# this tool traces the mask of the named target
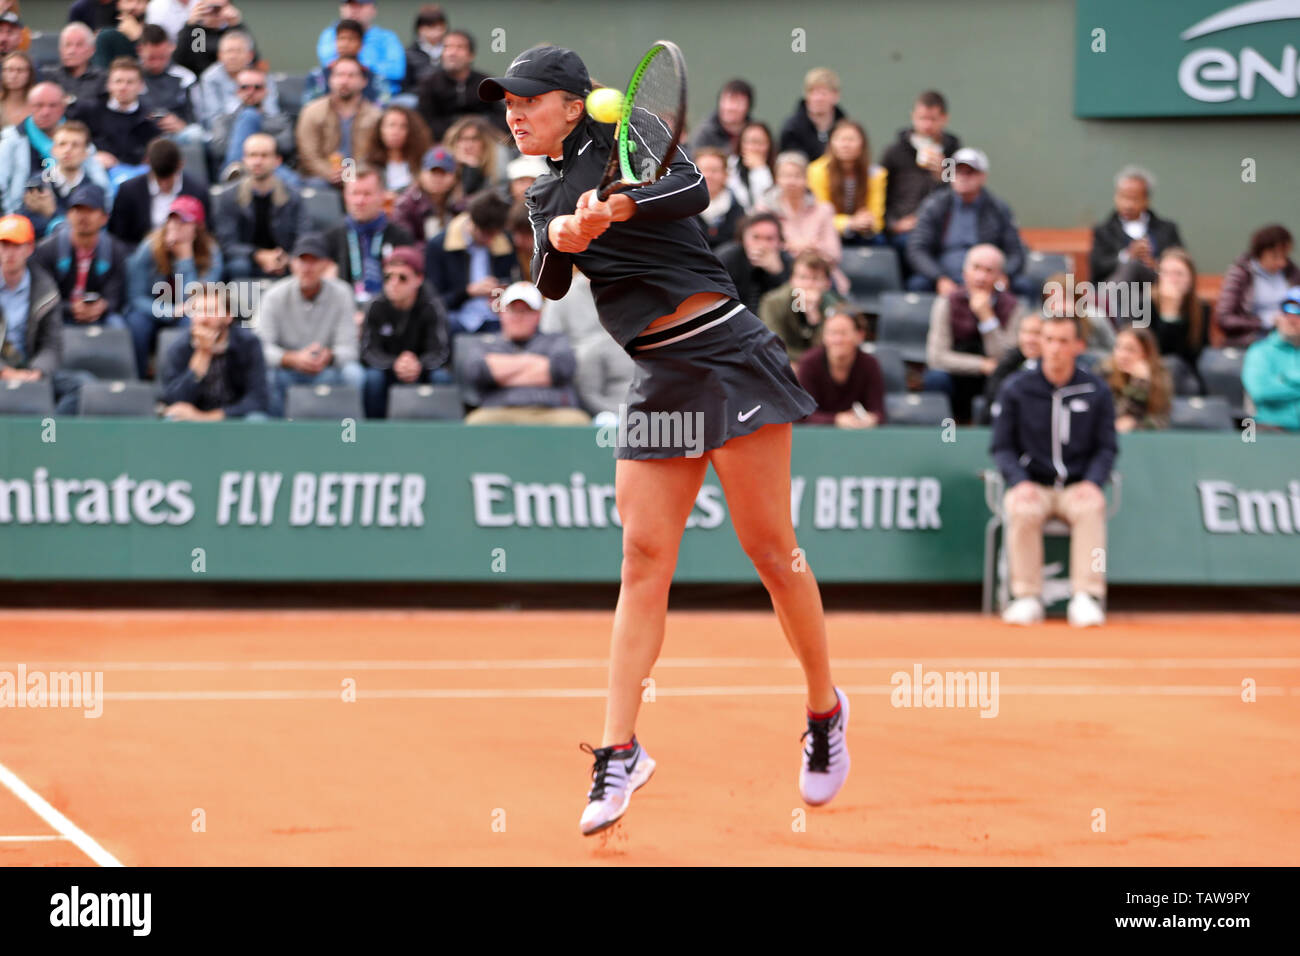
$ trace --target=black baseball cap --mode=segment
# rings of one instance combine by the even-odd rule
[[[305,256],[312,256],[319,259],[326,259],[330,258],[328,246],[323,234],[317,232],[307,233],[299,236],[291,252],[294,257]]]
[[[89,182],[83,182],[72,190],[68,198],[67,204],[69,208],[81,206],[95,209],[102,212],[107,211],[107,202],[104,190],[96,184]]]
[[[479,99],[490,102],[502,100],[506,92],[521,96],[534,96],[554,90],[562,90],[584,97],[591,93],[591,83],[585,63],[572,50],[550,46],[541,46],[524,51],[511,64],[504,77],[483,79],[478,88]]]

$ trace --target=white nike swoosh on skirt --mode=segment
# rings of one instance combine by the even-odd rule
[[[754,408],[744,413],[738,413],[737,417],[739,422],[745,422],[757,412],[761,408],[761,404],[754,407]]]

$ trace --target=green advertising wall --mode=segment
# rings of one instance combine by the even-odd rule
[[[621,535],[613,502],[613,455],[590,428],[469,427],[457,424],[173,423],[12,418],[0,420],[0,580],[419,581],[618,581]],[[981,578],[986,510],[979,471],[990,466],[985,429],[890,428],[866,434],[802,427],[795,432],[792,501],[801,546],[819,579],[826,582],[974,582]],[[1118,466],[1124,477],[1121,512],[1111,525],[1108,577],[1119,583],[1297,584],[1300,578],[1300,439],[1269,434],[1245,443],[1236,433],[1123,435]],[[676,579],[697,582],[756,582],[756,575],[737,544],[719,485],[710,471],[685,534]]]
[[[445,4],[454,25],[473,31],[479,42],[478,65],[488,73],[504,70],[521,49],[546,39],[579,50],[597,79],[623,84],[637,56],[662,35],[681,45],[689,65],[691,122],[705,117],[721,84],[735,75],[747,78],[757,90],[756,115],[777,128],[801,95],[802,76],[813,66],[832,66],[844,81],[842,102],[849,114],[865,124],[877,157],[906,121],[916,93],[931,86],[944,92],[950,102],[951,128],[991,157],[989,188],[1009,201],[1021,227],[1090,227],[1110,214],[1113,175],[1126,163],[1141,163],[1158,176],[1155,211],[1176,220],[1201,273],[1221,273],[1245,248],[1251,231],[1276,220],[1300,231],[1296,124],[1293,116],[1204,116],[1151,119],[1082,119],[1075,116],[1076,64],[1095,24],[1079,22],[1092,0],[823,0],[812,5],[770,0],[653,0],[614,6],[604,0],[484,0]],[[1087,62],[1103,76],[1134,58],[1150,70],[1125,83],[1122,96],[1136,100],[1169,75],[1163,57],[1144,58],[1146,50],[1191,26],[1216,4],[1199,0],[1115,0],[1118,15],[1107,16],[1108,52]],[[339,11],[327,0],[245,0],[239,5],[273,69],[299,74],[313,67],[316,35]],[[1280,21],[1244,32],[1275,65],[1294,32],[1293,21]],[[419,0],[379,0],[377,20],[407,41]],[[66,18],[67,3],[24,2],[23,17],[35,29],[57,29]],[[1237,52],[1235,31],[1206,38]],[[1242,162],[1253,160],[1254,180],[1242,181]],[[1231,0],[1220,0],[1217,10],[1237,5]],[[1275,32],[1279,40],[1252,39]]]

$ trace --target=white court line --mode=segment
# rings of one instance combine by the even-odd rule
[[[60,834],[53,834],[49,835],[0,835],[0,843],[35,842],[47,842],[69,840],[67,836]]]
[[[122,863],[32,789],[4,765],[0,763],[0,783],[9,789],[15,796],[53,828],[72,842],[98,865],[105,867],[123,867]]]
[[[389,700],[538,699],[600,699],[607,695],[607,688],[451,688],[355,689],[356,699]],[[1237,697],[1241,691],[1239,687],[1214,685],[1014,685],[999,687],[999,693],[1014,696],[1136,696]],[[282,690],[119,691],[102,694],[105,702],[216,701],[276,701],[341,700],[341,690]],[[806,694],[804,685],[748,685],[733,686],[656,687],[656,697],[737,697]],[[847,694],[890,695],[896,689],[891,685],[839,685]],[[1287,696],[1288,687],[1257,687],[1257,696]],[[1300,696],[1300,686],[1289,689],[1291,696]]]
[[[521,659],[466,659],[243,661],[63,661],[23,662],[29,671],[92,670],[111,672],[334,671],[488,671],[590,669],[606,669],[610,662],[604,658],[529,658]],[[831,659],[832,668],[910,668],[917,664],[927,668],[962,669],[1169,670],[1192,669],[1279,669],[1300,668],[1300,658],[859,658]],[[654,667],[669,669],[711,668],[775,668],[796,669],[801,665],[792,658],[661,658]],[[0,669],[13,669],[21,662],[0,662]]]

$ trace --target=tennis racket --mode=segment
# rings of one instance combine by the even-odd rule
[[[614,192],[639,187],[656,181],[666,174],[678,145],[685,121],[687,89],[684,57],[678,47],[670,41],[661,40],[655,43],[640,61],[633,73],[623,100],[622,111],[616,127],[616,141],[597,192],[597,198],[603,202]]]

